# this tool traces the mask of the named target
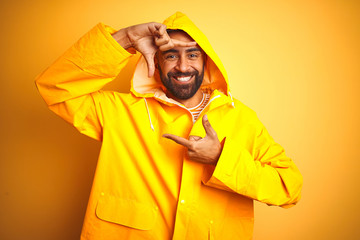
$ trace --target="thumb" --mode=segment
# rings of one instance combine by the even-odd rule
[[[198,136],[190,135],[189,138],[190,141],[198,141],[202,139],[200,136]]]
[[[154,59],[155,53],[150,53],[152,54],[148,54],[144,55],[144,57],[147,63],[148,71],[148,78],[153,77],[155,70],[155,66]]]
[[[217,137],[217,133],[215,131],[212,127],[210,123],[206,114],[205,114],[202,119],[202,123],[205,130],[207,136],[212,137]]]

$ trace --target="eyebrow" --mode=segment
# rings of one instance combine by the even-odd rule
[[[168,49],[170,50],[163,51],[162,54],[172,53],[176,53],[180,51],[173,49]]]
[[[201,49],[196,47],[192,48],[190,48],[185,50],[186,53],[197,51],[201,52]],[[179,51],[175,49],[170,49],[162,52],[163,54],[172,53],[178,53]]]
[[[197,51],[201,51],[201,49],[196,47],[194,48],[186,49],[187,54],[189,52]]]

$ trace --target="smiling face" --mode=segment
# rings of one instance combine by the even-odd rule
[[[163,84],[172,96],[176,99],[184,100],[192,98],[198,91],[202,83],[204,75],[205,55],[201,48],[198,45],[190,47],[175,47],[169,50],[163,52],[159,51],[156,58],[160,77]],[[192,42],[194,41],[187,33],[180,31],[176,31],[168,33],[171,38],[186,42]]]

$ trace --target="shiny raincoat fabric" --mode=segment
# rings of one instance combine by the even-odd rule
[[[200,31],[184,14],[176,13],[164,22],[170,29],[183,29],[198,43],[208,56],[202,89],[212,92],[210,102],[203,111],[197,121],[193,122],[192,115],[184,106],[165,96],[158,77],[148,78],[146,62],[141,56],[131,82],[131,92],[127,94],[100,90],[104,85],[114,79],[128,62],[132,54],[122,48],[111,36],[114,30],[102,24],[98,24],[43,73],[36,80],[37,87],[51,110],[72,124],[82,133],[103,142],[81,235],[82,239],[218,239],[251,239],[254,219],[253,206],[253,199],[272,205],[287,207],[294,205],[300,198],[302,178],[293,161],[286,156],[282,147],[274,142],[254,112],[237,100],[231,97],[224,68],[205,36]],[[205,132],[200,119],[205,113],[223,145],[223,150],[216,167],[209,166],[188,160],[184,147],[162,137],[165,132],[188,138],[190,134],[205,137]]]

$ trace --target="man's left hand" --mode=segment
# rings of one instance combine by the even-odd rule
[[[206,164],[216,165],[221,153],[222,149],[222,145],[218,139],[217,134],[210,124],[209,120],[205,114],[202,119],[202,123],[206,133],[206,137],[202,138],[198,136],[189,136],[189,139],[182,138],[182,137],[171,134],[164,134],[163,137],[170,139],[181,145],[185,146],[188,150],[189,159],[198,162]]]

